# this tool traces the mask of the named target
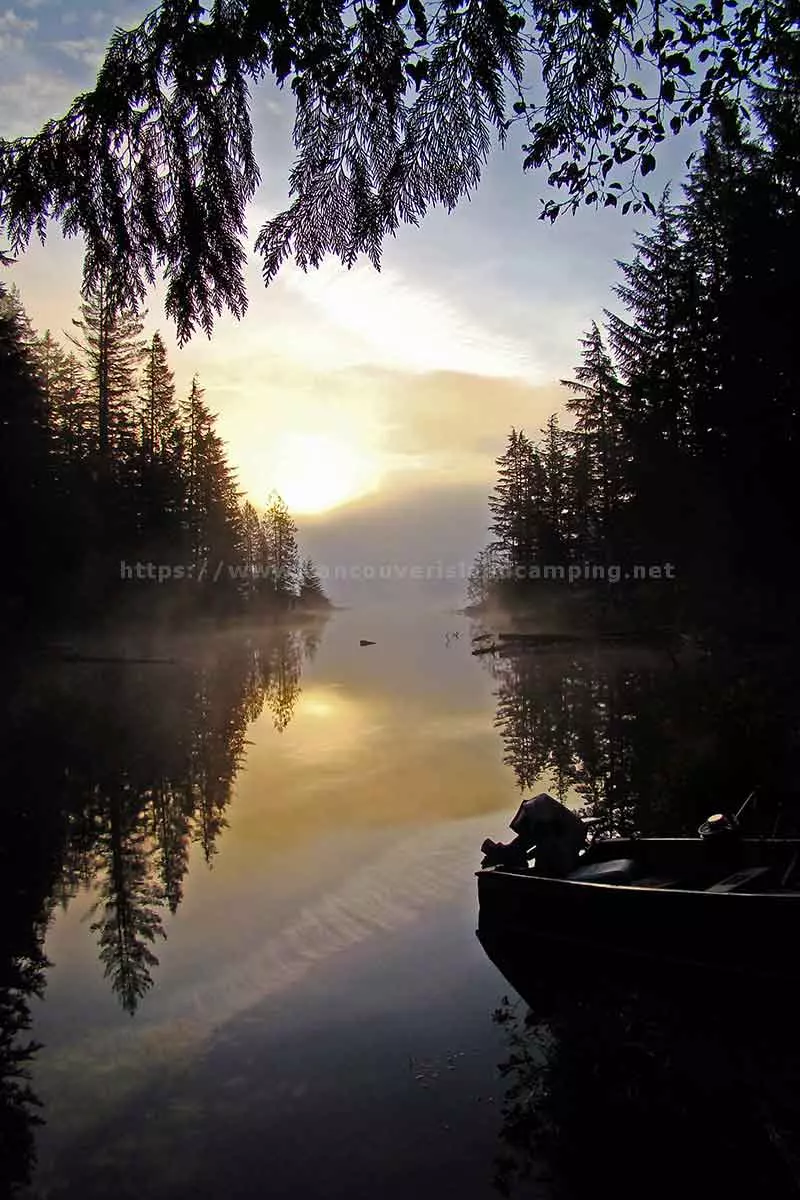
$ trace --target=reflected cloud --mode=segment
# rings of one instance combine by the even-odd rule
[[[297,715],[297,722],[291,733],[292,751],[297,759],[329,763],[348,758],[365,746],[365,739],[378,733],[382,728],[382,724],[364,703],[341,687],[318,685],[305,693]]]
[[[420,920],[462,887],[464,862],[479,835],[478,821],[467,821],[414,833],[378,851],[369,861],[355,864],[344,879],[304,905],[277,931],[258,938],[253,949],[219,971],[210,961],[201,980],[171,992],[157,1021],[140,1026],[126,1027],[80,1039],[49,1055],[39,1079],[40,1091],[66,1144],[76,1141],[131,1103],[151,1082],[155,1073],[179,1071],[220,1027],[264,1000],[294,986],[315,968],[365,941]]]

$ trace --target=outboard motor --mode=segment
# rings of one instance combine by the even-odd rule
[[[729,840],[739,833],[739,824],[736,816],[723,813],[716,813],[705,820],[698,828],[698,836],[705,841],[714,841]]]
[[[505,844],[486,839],[481,848],[484,855],[483,868],[497,866],[512,870],[526,869],[529,857],[534,853],[537,873],[555,877],[564,877],[578,866],[580,853],[586,842],[586,830],[580,818],[557,799],[543,792],[522,802],[509,826],[516,836],[512,842]]]
[[[748,807],[756,798],[758,790],[753,788],[735,814],[715,813],[704,821],[698,828],[698,834],[700,838],[713,844],[730,844],[740,832],[740,820]]]
[[[739,827],[738,814],[715,813],[704,821],[698,828],[698,834],[704,845],[703,857],[708,869],[728,874],[740,865]]]

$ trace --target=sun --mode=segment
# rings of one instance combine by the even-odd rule
[[[281,438],[276,448],[275,479],[274,487],[283,499],[291,512],[312,514],[324,512],[373,491],[377,484],[376,471],[368,455],[339,437],[323,434],[287,434]]]

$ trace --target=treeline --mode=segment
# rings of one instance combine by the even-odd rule
[[[554,415],[537,439],[513,429],[498,464],[497,485],[490,500],[492,544],[477,557],[469,587],[473,605],[499,598],[512,604],[535,601],[544,565],[590,567],[605,594],[665,602],[684,614],[722,617],[736,600],[754,601],[761,612],[767,596],[796,596],[799,570],[792,551],[797,510],[795,474],[798,465],[800,361],[797,352],[797,279],[800,272],[800,103],[797,90],[763,88],[759,97],[760,137],[747,141],[731,116],[722,107],[691,167],[680,204],[665,193],[650,231],[638,239],[632,261],[619,264],[623,278],[614,291],[624,307],[593,324],[582,340],[581,362],[567,388],[568,429]],[[658,566],[673,565],[674,582],[660,585],[603,582],[603,566]]]
[[[327,601],[313,563],[301,560],[295,523],[282,500],[273,493],[263,513],[243,499],[197,376],[187,395],[178,397],[164,344],[157,331],[146,341],[140,314],[113,310],[102,284],[83,303],[63,346],[48,330],[41,336],[33,328],[17,291],[0,287],[0,503],[7,556],[0,610],[6,623],[33,623],[52,618],[95,621],[104,616],[159,615],[176,622],[195,614],[279,613],[293,608],[325,608]],[[137,563],[181,566],[183,578],[157,579],[129,568]]]

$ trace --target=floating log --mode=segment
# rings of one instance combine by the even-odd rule
[[[596,640],[595,636],[579,634],[553,633],[501,633],[496,636],[500,641],[508,643],[520,643],[530,645],[542,645],[573,644],[588,641]]]
[[[70,663],[115,664],[159,664],[174,665],[179,661],[175,658],[155,657],[144,657],[108,655],[93,655],[74,653],[66,653],[54,656],[55,661]]]

